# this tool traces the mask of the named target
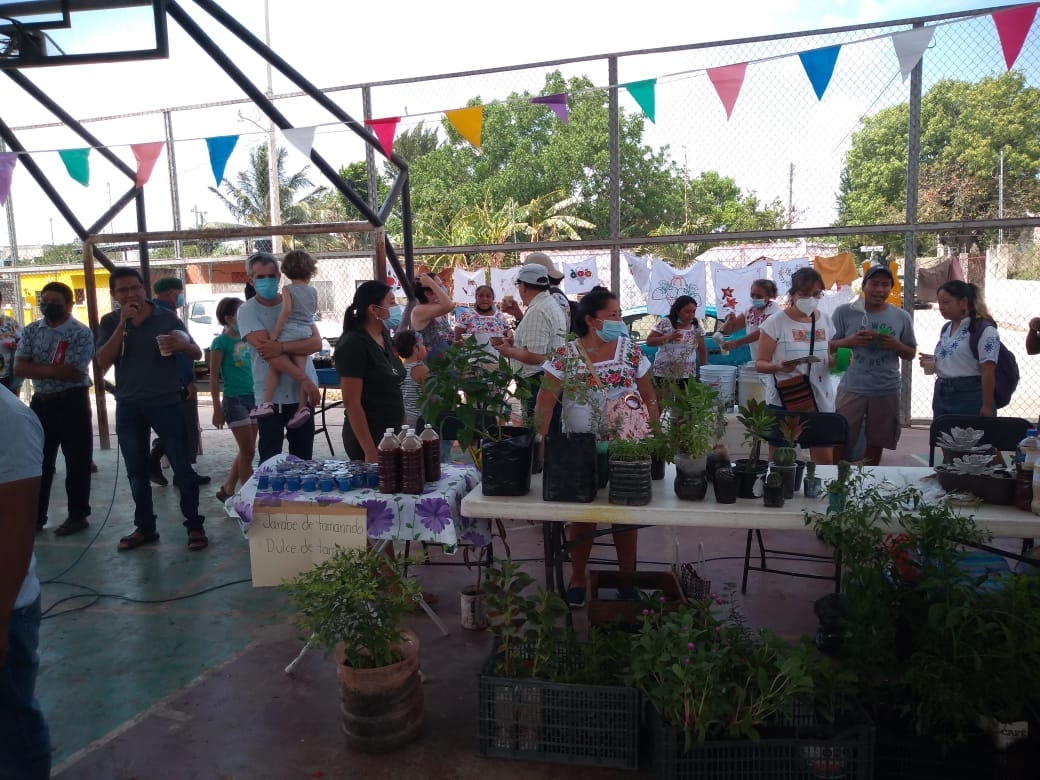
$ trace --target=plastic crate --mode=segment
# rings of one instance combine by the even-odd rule
[[[1040,741],[1035,737],[1016,743],[1004,751],[997,751],[988,737],[981,737],[968,743],[944,747],[924,739],[902,739],[879,733],[875,752],[876,776],[879,780],[1034,780],[1040,775]]]
[[[497,642],[478,677],[478,752],[484,756],[627,769],[638,769],[641,698],[638,690],[622,686],[557,683],[535,679],[498,677],[493,674],[497,647]],[[554,659],[554,663],[565,669],[581,662],[580,651],[576,655]]]
[[[711,740],[693,743],[689,751],[685,751],[685,734],[679,728],[665,724],[653,707],[647,707],[655,778],[683,780],[744,780],[749,777],[773,780],[802,780],[806,778],[825,780],[873,780],[874,729],[865,713],[858,707],[851,704],[841,712],[835,724],[819,723],[811,713],[801,714],[796,702],[795,713],[760,730],[761,738],[757,741],[746,739]]]
[[[590,625],[600,626],[618,622],[625,625],[636,625],[639,621],[639,615],[646,606],[642,601],[618,598],[616,593],[619,588],[634,589],[645,595],[659,591],[665,598],[664,611],[671,611],[686,606],[686,599],[672,571],[651,572],[645,571],[628,572],[597,570],[589,570],[589,589],[588,616]],[[655,608],[659,608],[661,604],[655,604]]]

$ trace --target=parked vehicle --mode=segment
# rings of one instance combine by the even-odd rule
[[[751,360],[750,351],[745,344],[722,355],[720,347],[711,337],[721,326],[715,307],[708,305],[699,322],[708,337],[706,342],[708,354],[708,364],[713,365],[743,365]],[[646,305],[623,310],[622,319],[629,328],[632,337],[639,345],[652,364],[658,348],[646,345],[645,341],[654,326],[660,320],[660,315],[648,314]],[[735,338],[744,335],[745,331],[741,330],[733,333],[731,337]]]

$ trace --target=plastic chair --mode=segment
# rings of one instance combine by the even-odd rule
[[[983,431],[981,443],[990,445],[1001,452],[1014,451],[1019,443],[1025,436],[1026,431],[1035,425],[1024,418],[1014,417],[992,417],[953,415],[944,415],[932,420],[929,431],[929,466],[935,466],[935,451],[942,433],[949,432],[953,427],[970,428]]]
[[[765,546],[762,533],[759,529],[748,529],[741,587],[741,594],[746,593],[749,570],[812,579],[834,581],[836,591],[840,590],[841,574],[841,558],[839,553],[827,555],[769,548]],[[805,448],[820,446],[848,446],[849,430],[846,418],[838,413],[778,412],[778,419],[773,431],[766,439],[770,444],[781,445],[785,443],[779,432],[779,418],[796,415],[801,418],[806,427],[798,440],[798,445]],[[783,569],[772,568],[767,564],[766,553],[793,560],[811,563],[834,562],[833,574],[821,574]],[[752,565],[751,558],[753,540],[757,542],[759,565]]]

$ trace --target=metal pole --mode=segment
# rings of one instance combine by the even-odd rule
[[[611,86],[608,91],[609,139],[609,183],[608,187],[609,209],[609,236],[613,242],[610,247],[611,291],[620,296],[620,248],[616,242],[620,237],[620,115],[618,91],[618,59],[616,55],[608,58],[608,82]]]
[[[175,152],[174,136],[172,128],[172,118],[171,111],[167,109],[163,111],[170,186],[171,209],[173,230],[180,230],[182,226],[180,215],[179,192]],[[174,241],[175,257],[179,259],[183,257],[183,245],[179,239]]]
[[[903,308],[914,316],[913,304],[916,290],[916,250],[919,192],[919,174],[921,145],[922,59],[911,72],[910,81],[906,202],[906,223],[909,228],[904,235],[904,259]],[[911,381],[911,364],[907,361],[901,361],[900,421],[903,426],[910,426]],[[921,27],[920,22],[913,27]]]
[[[274,227],[281,225],[280,200],[280,184],[278,172],[278,154],[275,131],[276,127],[272,118],[269,122],[268,137],[268,163],[270,225]],[[264,0],[265,43],[270,49],[270,20],[268,0]],[[273,99],[272,65],[268,59],[266,63],[267,86],[266,95],[269,101]],[[280,255],[282,251],[282,235],[272,234],[272,252],[276,255]]]

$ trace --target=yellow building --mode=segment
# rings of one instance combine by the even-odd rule
[[[47,283],[56,281],[66,284],[73,290],[75,307],[72,315],[81,322],[89,326],[86,296],[85,274],[81,266],[77,268],[58,266],[35,268],[31,271],[20,273],[15,284],[20,288],[23,307],[23,322],[28,323],[41,317],[38,298],[40,292]],[[107,313],[112,307],[109,286],[109,271],[97,265],[94,272],[99,314]],[[4,301],[6,310],[9,302]]]

